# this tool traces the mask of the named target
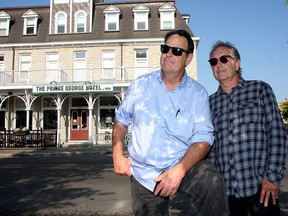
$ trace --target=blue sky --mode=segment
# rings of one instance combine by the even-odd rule
[[[288,96],[288,6],[285,6],[285,0],[247,0],[241,1],[221,0],[217,1],[211,0],[176,0],[176,6],[181,14],[190,14],[190,21],[189,25],[195,36],[200,37],[200,41],[197,52],[198,70],[198,81],[205,86],[209,94],[214,92],[218,89],[218,84],[213,77],[212,72],[207,60],[212,44],[218,40],[229,41],[237,47],[241,56],[241,66],[243,69],[243,75],[244,79],[258,79],[269,83],[274,90],[278,102],[284,101]],[[29,5],[50,5],[50,0],[0,0],[0,7],[20,6]]]

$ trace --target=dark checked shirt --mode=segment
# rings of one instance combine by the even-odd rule
[[[217,92],[210,96],[210,106],[212,113],[212,118],[215,129],[215,141],[208,158],[211,162],[215,164],[219,171],[223,174],[228,195],[233,195],[237,197],[243,197],[250,196],[256,193],[262,178],[265,178],[278,186],[283,178],[283,173],[285,165],[285,157],[287,153],[287,138],[285,129],[274,93],[269,85],[262,81],[246,81],[242,78],[238,85],[228,94],[224,93],[220,87]]]

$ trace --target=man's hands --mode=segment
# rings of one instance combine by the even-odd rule
[[[264,201],[264,206],[267,207],[270,196],[271,194],[272,198],[273,204],[276,205],[276,200],[278,199],[279,191],[279,187],[276,185],[270,182],[266,179],[262,179],[262,188],[260,198],[260,203],[263,203]]]
[[[155,195],[158,195],[162,197],[166,197],[174,195],[177,191],[180,185],[182,180],[185,175],[185,172],[178,166],[176,166],[172,168],[163,173],[155,179],[153,179],[157,182],[158,182],[157,186],[154,192]]]
[[[124,176],[131,176],[132,174],[130,170],[131,160],[128,158],[122,155],[113,156],[114,166],[114,170],[116,174]]]

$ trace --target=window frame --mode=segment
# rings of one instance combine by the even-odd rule
[[[66,12],[62,11],[60,11],[56,13],[55,16],[55,34],[66,34],[67,32],[67,17],[68,17]],[[59,17],[62,16],[63,14],[63,23],[60,23],[59,21]],[[63,32],[59,32],[59,27],[63,27]]]
[[[74,30],[75,33],[83,33],[87,32],[87,13],[85,11],[81,10],[79,12],[78,10],[75,14],[74,19],[75,19]],[[79,17],[82,13],[84,17],[83,19],[83,22],[79,22]],[[83,31],[78,31],[80,23],[81,24],[83,25]]]

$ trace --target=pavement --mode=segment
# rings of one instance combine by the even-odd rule
[[[31,156],[51,156],[55,155],[59,156],[61,155],[65,156],[78,155],[82,155],[105,154],[112,154],[112,149],[111,145],[99,145],[97,146],[86,147],[81,147],[77,146],[73,147],[69,146],[69,147],[56,148],[52,147],[44,148],[19,148],[15,149],[7,148],[8,149],[2,148],[0,150],[0,158],[10,157]],[[288,169],[286,169],[282,183],[280,186],[280,192],[279,196],[281,212],[281,216],[288,216]],[[127,149],[125,149],[125,154],[129,155],[128,154]],[[286,167],[288,168],[288,158]]]

